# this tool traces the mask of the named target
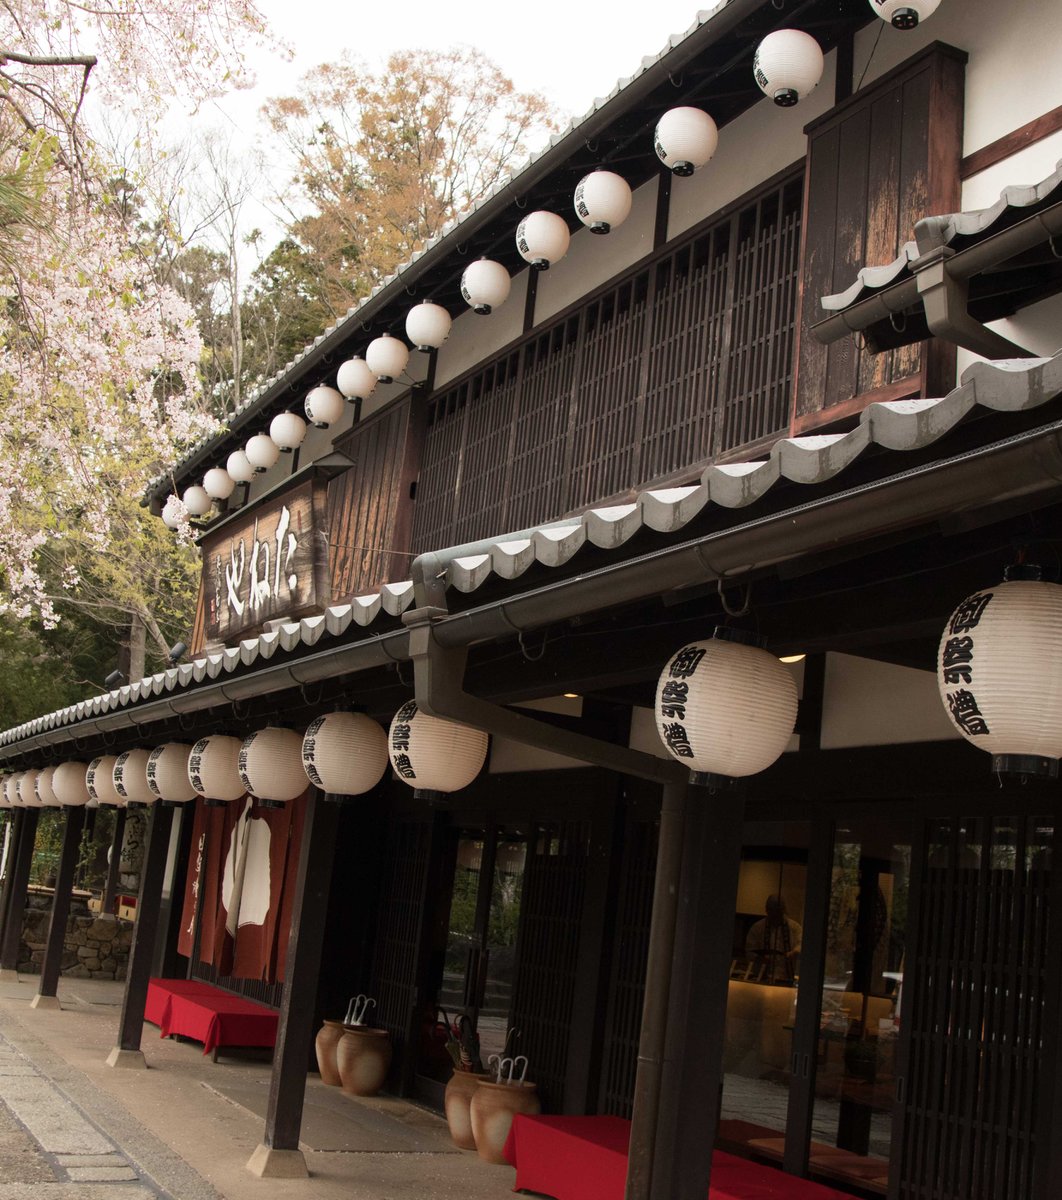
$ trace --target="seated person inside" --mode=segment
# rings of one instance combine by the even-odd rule
[[[751,926],[746,937],[745,953],[750,965],[748,978],[762,983],[793,984],[799,967],[802,927],[787,917],[784,900],[777,894],[768,896],[765,907],[765,916]]]

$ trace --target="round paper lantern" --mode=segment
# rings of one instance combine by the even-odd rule
[[[966,740],[992,755],[994,772],[1057,777],[1062,748],[1062,586],[1028,577],[1036,568],[1011,568],[1003,583],[970,596],[959,605],[945,627],[938,651],[938,682],[942,701],[953,725]]]
[[[166,500],[161,511],[161,519],[168,529],[176,530],[180,527],[184,514],[184,510],[181,503],[175,495],[171,495]]]
[[[477,777],[484,763],[488,745],[488,734],[460,723],[431,716],[421,711],[416,703],[411,701],[400,708],[391,722],[388,739],[389,754],[392,766],[401,779],[412,787],[447,793],[463,789]]]
[[[188,778],[188,764],[191,746],[181,743],[168,743],[157,747],[150,753],[147,768],[147,779],[150,789],[164,806],[175,806],[192,801],[196,794]]]
[[[555,213],[539,210],[529,214],[520,221],[515,236],[518,253],[536,270],[543,271],[566,255],[569,246],[570,235],[566,221]]]
[[[337,385],[343,396],[350,400],[364,400],[370,396],[378,383],[377,376],[371,371],[363,358],[357,356],[344,362],[339,368],[337,374]]]
[[[595,234],[606,234],[623,223],[629,214],[632,206],[632,195],[630,187],[620,175],[606,170],[596,170],[583,177],[577,186],[574,195],[574,207],[579,220]]]
[[[236,450],[228,456],[226,464],[226,472],[235,482],[242,483],[249,482],[254,478],[255,468],[250,462],[244,450]]]
[[[267,807],[279,806],[298,797],[306,790],[307,782],[301,759],[302,736],[292,730],[276,727],[267,727],[252,734],[243,741],[239,752],[238,765],[243,788]]]
[[[465,270],[461,279],[461,295],[478,315],[486,315],[506,301],[510,291],[511,281],[506,268],[499,263],[484,257],[471,263]]]
[[[389,383],[402,374],[408,362],[409,348],[398,338],[386,334],[370,341],[365,354],[365,362],[371,372],[376,375],[381,383]]]
[[[9,775],[4,774],[0,776],[0,809],[10,809],[12,805],[7,796],[6,785]]]
[[[61,803],[55,793],[53,783],[56,767],[50,766],[41,770],[36,780],[35,789],[38,802],[42,807],[53,808],[59,808]]]
[[[452,323],[450,315],[445,308],[430,301],[425,301],[408,310],[405,320],[406,335],[419,351],[424,352],[439,348],[449,335]]]
[[[682,106],[671,109],[662,115],[656,126],[654,134],[654,148],[659,159],[676,175],[686,177],[708,162],[715,153],[718,143],[718,130],[715,122],[709,114],[698,108]]]
[[[68,806],[85,806],[90,798],[86,782],[87,764],[77,761],[62,762],[57,768],[52,780],[52,788],[61,805]]]
[[[230,474],[224,468],[212,468],[205,473],[203,480],[203,488],[210,497],[216,500],[225,500],[230,497],[236,486],[236,482]]]
[[[260,433],[253,436],[247,443],[244,451],[248,460],[256,474],[263,473],[273,466],[279,459],[279,449],[277,445],[267,434]]]
[[[684,645],[669,661],[658,681],[655,708],[658,731],[667,752],[692,771],[712,777],[741,778],[766,769],[783,753],[793,731],[797,712],[797,690],[792,674],[771,654],[762,648],[737,641],[732,631],[717,629],[713,638]]]
[[[278,413],[272,420],[269,429],[269,437],[282,453],[289,453],[302,444],[306,435],[307,427],[306,422],[297,414],[289,412]]]
[[[200,517],[206,515],[210,510],[212,506],[211,498],[204,488],[198,485],[193,485],[186,489],[182,495],[181,500],[187,512],[191,516]]]
[[[338,390],[326,386],[317,386],[307,394],[304,405],[307,417],[316,428],[326,428],[340,419],[344,411],[344,397]]]
[[[373,788],[381,779],[388,765],[387,737],[380,725],[362,713],[335,712],[317,718],[307,728],[302,744],[302,763],[306,775],[319,789],[335,795],[361,795]]]
[[[19,808],[24,807],[18,793],[18,781],[22,772],[16,772],[8,775],[4,778],[3,785],[4,798],[8,807],[15,808]]]
[[[932,15],[939,6],[940,0],[869,0],[871,9],[883,20],[890,22],[896,29],[907,30],[915,28],[920,21]]]
[[[39,769],[30,769],[21,773],[18,779],[17,786],[18,796],[22,806],[28,808],[41,808],[42,804],[36,793],[36,780],[40,773]]]
[[[188,778],[195,791],[206,799],[223,802],[232,802],[244,796],[245,792],[239,769],[240,739],[223,735],[212,735],[195,742],[187,763]]]
[[[97,756],[90,762],[86,772],[86,784],[90,798],[94,800],[100,805],[107,805],[124,808],[126,802],[124,797],[119,794],[114,785],[113,773],[118,757],[111,755]]]
[[[766,36],[759,44],[754,61],[754,75],[758,86],[780,106],[789,108],[810,93],[820,81],[823,73],[824,61],[821,49],[813,37],[799,30],[791,29],[779,29]]]
[[[131,805],[146,805],[155,803],[157,797],[148,784],[147,772],[150,756],[149,750],[137,748],[124,752],[118,756],[113,769],[113,783],[118,795]]]

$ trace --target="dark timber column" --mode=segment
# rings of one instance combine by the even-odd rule
[[[178,845],[172,878],[168,912],[164,913],[165,921],[164,933],[157,957],[157,974],[164,979],[178,977],[178,955],[177,945],[180,937],[184,897],[188,874],[194,821],[194,805],[188,804],[178,810],[180,824]]]
[[[39,811],[35,808],[22,810],[22,834],[19,840],[17,855],[11,875],[11,890],[0,952],[0,978],[17,978],[17,961],[26,901],[28,882],[35,842]]]
[[[106,1061],[111,1067],[146,1067],[146,1061],[140,1048],[147,991],[159,919],[161,894],[172,826],[173,808],[158,803],[153,806],[146,854],[143,867],[117,1044]]]
[[[665,785],[663,791],[646,978],[634,1095],[632,1128],[629,1149],[629,1163],[625,1194],[626,1200],[648,1200],[653,1167],[668,1016],[669,999],[683,853],[684,824],[688,787],[684,783]]]
[[[708,1194],[712,1156],[719,1117],[723,1077],[722,1071],[729,970],[732,954],[734,909],[742,842],[743,792],[733,788],[714,793],[707,788],[690,786],[685,823],[685,840],[671,985],[666,1048],[650,1192],[651,1200],[702,1200]]]
[[[263,1142],[257,1147],[246,1166],[257,1177],[280,1178],[304,1178],[309,1174],[299,1144],[309,1054],[314,1032],[314,1012],[339,815],[339,804],[325,801],[323,794],[311,787],[305,815],[285,971],[285,977]]]
[[[86,810],[81,806],[67,806],[65,827],[60,859],[53,896],[53,903],[37,994],[31,1004],[35,1008],[60,1008],[57,990],[74,880]]]
[[[12,883],[19,852],[19,848],[24,828],[24,810],[15,810],[12,816],[13,824],[12,834],[9,846],[9,851],[2,891],[0,895],[0,940],[2,940],[2,931],[6,926],[7,918],[10,907],[12,888]]]
[[[121,852],[123,844],[126,819],[126,811],[123,807],[116,811],[115,825],[108,868],[108,873],[100,910],[101,916],[114,916],[115,902],[119,879]]]

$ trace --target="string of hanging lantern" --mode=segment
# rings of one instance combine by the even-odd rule
[[[284,411],[273,418],[268,433],[258,433],[241,449],[230,454],[224,468],[216,467],[206,472],[201,484],[187,488],[180,498],[171,495],[163,506],[162,519],[170,529],[179,529],[187,517],[204,517],[216,503],[228,501],[238,483],[246,484],[275,465],[281,454],[295,451],[306,437],[306,423],[296,414]],[[409,362],[410,346],[388,332],[370,341],[363,357],[355,355],[339,365],[335,388],[322,384],[310,390],[305,399],[306,419],[317,429],[327,429],[342,419],[345,401],[357,406],[370,398],[379,384],[389,384],[400,378]],[[782,28],[765,35],[756,48],[751,72],[759,88],[780,107],[792,107],[808,96],[822,80],[825,59],[817,39],[800,29]],[[653,130],[653,149],[660,162],[678,177],[688,177],[711,161],[718,147],[719,130],[710,113],[688,104],[664,111]],[[629,183],[616,172],[599,167],[582,177],[575,188],[573,202],[576,219],[593,233],[602,236],[621,226],[630,214],[633,198]],[[571,234],[567,220],[558,213],[538,209],[521,218],[514,235],[518,254],[535,271],[546,271],[566,256]],[[484,256],[470,263],[461,275],[459,290],[466,304],[477,315],[488,316],[508,300],[512,279],[505,265]],[[414,349],[425,354],[440,349],[451,331],[452,317],[442,305],[424,299],[405,313],[405,334]],[[867,0],[873,14],[899,30],[911,30],[937,10],[941,0]]]

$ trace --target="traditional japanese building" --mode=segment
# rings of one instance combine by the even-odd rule
[[[942,702],[936,668],[941,635],[968,636],[1009,565],[1037,563],[1046,582],[1059,581],[1062,502],[1062,90],[1055,60],[1062,24],[1059,5],[912,0],[896,28],[865,0],[730,0],[707,12],[305,351],[151,491],[158,511],[311,394],[312,425],[297,448],[235,488],[202,523],[203,579],[190,663],[0,734],[0,765],[10,771],[275,727],[298,733],[332,710],[359,711],[385,728],[406,704],[492,735],[484,769],[460,791],[424,793],[392,771],[366,794],[345,800],[312,787],[280,809],[243,796],[216,807],[156,808],[118,1051],[138,1053],[148,971],[191,975],[279,1007],[282,1021],[265,1149],[295,1155],[310,1037],[354,993],[371,995],[394,1049],[389,1088],[439,1105],[450,1067],[439,1026],[467,1014],[488,1053],[514,1028],[547,1112],[633,1116],[628,1197],[703,1198],[715,1144],[856,1194],[923,1200],[1030,1200],[1062,1191],[1058,938],[1062,936],[1059,789],[1053,772],[993,775],[991,757],[966,744],[988,728],[958,643],[945,664],[958,680]],[[786,663],[800,702],[787,751],[736,787],[710,785],[681,765],[685,730],[661,728],[653,698],[664,665],[719,626],[758,638]],[[778,28],[809,33],[825,54],[821,82],[791,107],[773,103],[753,72],[757,47]],[[450,335],[366,388],[347,364],[382,336],[404,337],[408,310],[427,300],[450,314]],[[653,147],[664,114],[689,105],[714,117],[719,145],[691,174],[673,174]],[[632,190],[630,212],[601,237],[573,201],[580,181],[599,169],[619,174]],[[524,216],[544,210],[564,218],[571,244],[545,271],[530,267],[514,235]],[[509,287],[484,300],[464,272],[481,257],[501,266]],[[239,901],[223,873],[234,836],[255,842]],[[20,917],[17,871],[6,893],[7,932]]]

